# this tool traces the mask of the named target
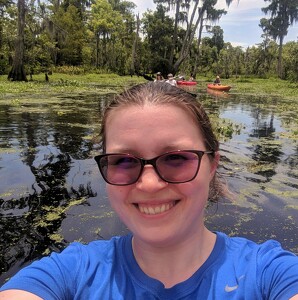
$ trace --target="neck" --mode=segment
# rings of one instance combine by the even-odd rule
[[[199,269],[208,258],[212,251],[216,240],[216,235],[208,230],[204,227],[201,233],[196,236],[177,244],[163,247],[156,247],[148,244],[134,237],[133,240],[133,251],[136,259],[141,269],[149,276],[162,282],[166,288],[169,288],[188,279]]]

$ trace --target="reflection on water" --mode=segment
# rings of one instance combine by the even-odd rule
[[[297,118],[288,114],[284,115],[276,111],[276,103],[271,106],[261,104],[259,99],[248,98],[230,95],[227,99],[210,103],[208,108],[210,112],[217,110],[221,118],[230,119],[235,123],[240,124],[241,132],[221,144],[221,152],[222,158],[221,171],[227,179],[230,187],[236,196],[233,203],[220,203],[218,207],[209,209],[208,224],[217,230],[222,230],[232,235],[243,235],[256,241],[263,241],[271,238],[279,240],[286,248],[298,253],[298,208],[297,204],[298,192],[298,175],[297,171],[298,155],[298,147],[297,142],[287,134],[290,123],[297,129]]]
[[[74,240],[85,242],[128,232],[123,224],[119,221],[110,207],[105,192],[105,185],[100,176],[92,156],[99,150],[96,138],[99,132],[101,112],[108,95],[80,95],[76,97],[55,97],[45,100],[23,98],[16,101],[0,101],[0,231],[0,265],[1,269],[0,284],[27,263],[54,250],[58,250]],[[298,143],[284,134],[287,130],[286,126],[294,120],[276,113],[274,107],[262,107],[257,100],[233,95],[223,96],[203,94],[201,98],[210,113],[217,113],[222,118],[228,119],[241,126],[241,131],[230,139],[221,143],[222,162],[220,168],[235,195],[235,202],[225,201],[207,210],[207,223],[210,229],[223,231],[229,234],[245,236],[257,241],[274,238],[282,242],[283,246],[297,252],[298,234],[297,230],[298,216],[297,198],[298,194],[298,175],[296,167],[298,160]]]

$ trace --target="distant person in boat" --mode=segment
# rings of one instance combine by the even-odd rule
[[[298,299],[298,257],[290,252],[283,250],[280,244],[272,240],[259,244],[244,238],[228,236],[224,233],[207,228],[205,221],[205,208],[228,194],[224,182],[220,179],[217,169],[220,161],[219,144],[207,114],[198,100],[191,94],[181,89],[162,82],[151,82],[133,87],[114,98],[105,109],[101,125],[101,139],[102,153],[94,158],[106,183],[107,195],[112,206],[131,233],[106,240],[97,240],[86,245],[77,242],[72,244],[60,253],[55,253],[31,264],[9,280],[1,289],[0,299],[15,300],[64,300],[71,299],[90,300],[107,299],[116,300],[120,299],[135,300],[151,299],[160,300],[226,299],[271,300]],[[89,171],[94,172],[93,165]]]
[[[178,80],[181,81],[185,81],[185,76],[184,75],[180,75],[179,73],[178,78]]]
[[[195,80],[193,76],[193,74],[191,74],[188,81],[194,81]]]
[[[169,73],[167,77],[169,78],[166,80],[166,84],[167,83],[173,86],[177,86],[177,81],[174,79],[173,74],[170,73],[170,75]]]
[[[157,72],[156,75],[156,77],[154,81],[155,82],[164,80],[163,76],[162,76],[161,72]]]
[[[217,74],[216,78],[213,83],[216,85],[221,85],[221,81],[219,76]]]

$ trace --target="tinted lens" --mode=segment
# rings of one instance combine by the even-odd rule
[[[108,183],[116,185],[129,185],[135,183],[141,175],[142,170],[145,165],[152,165],[160,178],[169,183],[181,183],[193,180],[197,175],[200,165],[201,159],[204,154],[210,154],[214,152],[210,151],[186,150],[184,151],[177,151],[169,152],[148,160],[141,158],[139,158],[129,154],[112,154],[100,155],[94,158],[98,164],[101,174]]]
[[[138,159],[134,157],[129,155],[116,154],[114,155],[103,156],[100,160],[99,164],[102,174],[107,181],[112,184],[123,185],[130,184],[136,181],[140,173],[141,169],[141,163]]]
[[[196,153],[190,152],[176,151],[178,152],[173,152],[160,156],[156,162],[157,169],[161,177],[166,181],[176,183],[189,181],[193,179],[196,175],[198,171],[201,157]]]

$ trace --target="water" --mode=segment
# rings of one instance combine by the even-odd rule
[[[128,231],[110,208],[105,191],[105,185],[92,157],[99,152],[98,138],[101,113],[108,95],[55,96],[49,99],[20,98],[0,101],[0,260],[0,284],[20,268],[34,260],[54,250],[62,249],[69,243],[76,240],[84,242],[102,238],[108,238],[116,234],[124,234]],[[237,95],[203,94],[201,98],[208,111],[233,124],[238,129],[230,138],[221,140],[221,153],[222,157],[220,169],[235,196],[233,201],[225,200],[207,209],[206,223],[210,229],[223,231],[232,235],[241,235],[259,242],[271,238],[278,239],[284,247],[298,253],[298,204],[298,174],[297,170],[298,154],[297,141],[288,134],[292,125],[297,126],[297,118],[289,112],[282,114],[276,110],[276,101],[271,106],[261,105],[259,100]]]
[[[230,187],[236,196],[233,202],[219,205],[215,216],[209,215],[208,223],[218,230],[222,230],[232,235],[238,235],[245,236],[258,242],[273,238],[279,240],[284,247],[298,253],[298,231],[297,227],[298,221],[298,174],[297,170],[298,156],[298,147],[297,140],[293,139],[289,133],[291,128],[297,128],[297,116],[288,112],[281,113],[276,107],[280,102],[278,98],[269,105],[262,105],[260,99],[240,96],[225,98],[221,103],[217,103],[220,117],[233,120],[241,129],[238,134],[234,134],[232,138],[221,144],[222,164],[221,169],[228,181]]]

